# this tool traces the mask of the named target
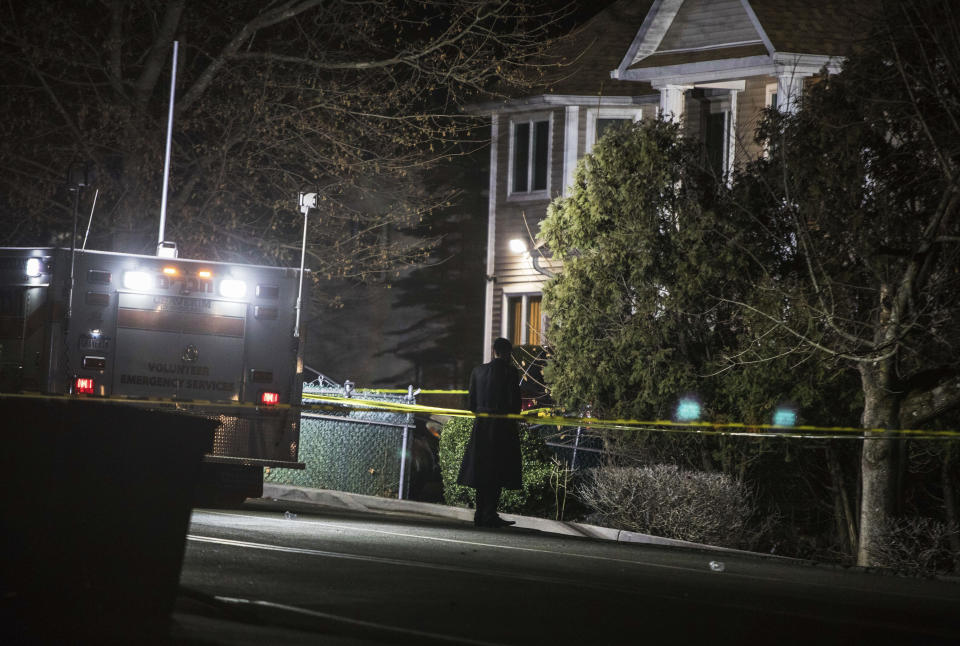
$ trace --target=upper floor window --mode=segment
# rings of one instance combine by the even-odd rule
[[[551,121],[549,117],[538,117],[525,120],[515,120],[511,122],[510,194],[530,194],[548,191],[550,156],[550,127]]]

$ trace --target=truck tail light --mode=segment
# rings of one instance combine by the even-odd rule
[[[274,405],[279,403],[280,396],[278,392],[274,392],[262,391],[260,397],[261,403],[265,405]]]
[[[75,394],[94,394],[95,388],[94,379],[90,378],[80,377],[75,379]]]

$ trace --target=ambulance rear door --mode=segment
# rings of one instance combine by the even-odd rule
[[[112,394],[133,397],[172,398],[198,401],[237,402],[242,397],[245,340],[248,304],[200,296],[163,295],[121,292],[118,296]]]

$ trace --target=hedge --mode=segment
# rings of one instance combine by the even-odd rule
[[[548,516],[554,505],[554,493],[550,479],[556,467],[549,457],[542,436],[525,424],[521,424],[520,431],[522,462],[522,488],[518,490],[504,490],[501,496],[500,511],[535,516]],[[473,418],[451,418],[442,428],[439,444],[439,458],[443,485],[444,501],[450,506],[473,507],[475,502],[475,489],[456,484],[460,467],[473,425]]]

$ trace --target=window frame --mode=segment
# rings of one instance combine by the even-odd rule
[[[766,83],[765,90],[765,96],[764,105],[767,109],[771,107],[779,109],[773,98],[778,95],[778,83],[776,82]]]
[[[639,107],[596,107],[586,109],[585,140],[584,155],[591,153],[596,143],[596,125],[598,120],[603,119],[616,119],[631,120],[635,123],[643,119],[642,109]]]
[[[538,331],[541,343],[537,345],[543,345],[546,327],[546,318],[542,310],[543,296],[542,291],[531,289],[525,285],[512,288],[505,288],[502,295],[500,336],[510,339],[514,345],[525,345],[529,343],[530,335],[530,326],[529,315],[531,298],[539,298],[540,306],[540,311]],[[521,319],[520,324],[521,338],[517,340],[512,338],[511,320],[512,304],[519,299],[520,303]]]
[[[517,116],[510,119],[508,133],[507,198],[512,201],[549,199],[552,179],[554,128],[554,117],[553,112],[536,112]],[[514,176],[516,129],[518,124],[529,124],[529,140],[527,168],[528,191],[514,191]],[[536,123],[546,121],[547,125],[546,188],[532,190],[535,168],[535,139]]]

